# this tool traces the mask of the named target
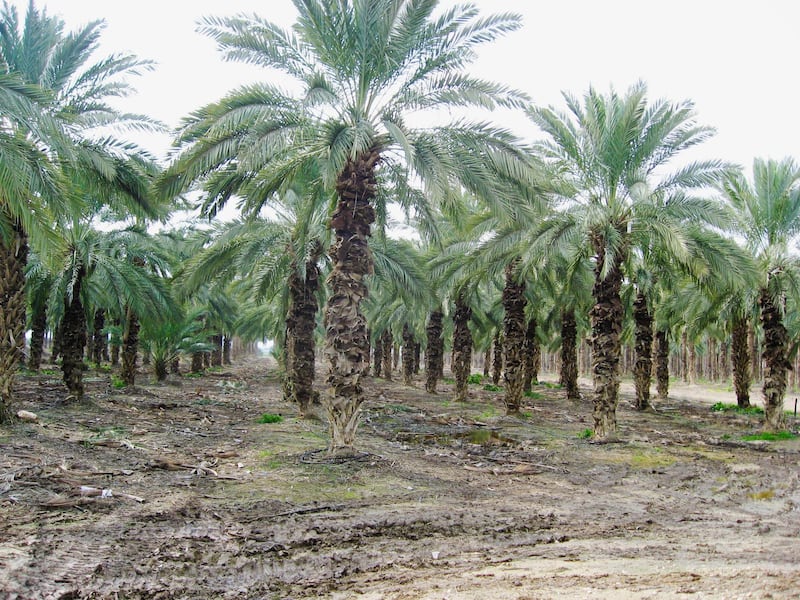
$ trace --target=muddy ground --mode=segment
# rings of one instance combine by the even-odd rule
[[[265,359],[251,359],[201,378],[182,377],[163,385],[150,384],[143,373],[135,390],[115,390],[110,374],[89,372],[89,403],[69,406],[57,371],[20,377],[20,408],[38,413],[39,421],[0,431],[0,598],[48,599],[109,598],[140,599],[308,599],[759,598],[800,598],[800,441],[745,442],[741,436],[758,430],[758,417],[711,412],[707,402],[675,398],[649,413],[635,412],[625,391],[619,408],[620,442],[595,445],[581,436],[590,424],[590,401],[567,402],[559,389],[539,384],[519,419],[503,416],[502,395],[473,384],[468,405],[451,403],[448,384],[435,396],[383,379],[369,380],[356,459],[338,463],[325,455],[326,429],[324,422],[297,420],[292,406],[282,402],[278,381]],[[283,415],[281,423],[258,423],[264,413]]]

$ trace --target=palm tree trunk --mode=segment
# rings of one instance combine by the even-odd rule
[[[382,335],[382,371],[384,379],[388,381],[392,381],[392,372],[393,368],[392,361],[393,337],[390,330],[386,329]]]
[[[413,384],[414,350],[415,343],[413,335],[407,323],[404,323],[402,333],[403,344],[402,353],[403,379],[404,384],[410,386]]]
[[[176,356],[171,362],[170,367],[170,373],[178,375],[180,375],[180,358]]]
[[[85,393],[82,378],[84,365],[83,358],[87,335],[87,328],[85,312],[80,296],[85,270],[82,266],[79,270],[71,291],[71,297],[65,298],[65,311],[62,323],[63,332],[62,365],[63,379],[73,399],[81,402]]]
[[[223,365],[232,365],[231,355],[232,345],[231,335],[225,335],[223,341]]]
[[[92,341],[92,358],[96,365],[100,365],[102,363],[104,355],[104,351],[107,352],[106,348],[107,344],[107,337],[103,330],[105,326],[105,309],[97,309],[94,314],[93,332]]]
[[[435,394],[440,372],[442,367],[443,358],[443,340],[442,336],[443,328],[443,313],[439,308],[430,313],[428,324],[426,328],[427,340],[427,346],[425,356],[426,362],[425,371],[426,379],[425,388],[428,393]]]
[[[473,338],[468,324],[472,314],[472,309],[466,304],[462,292],[456,299],[454,318],[452,370],[455,378],[455,401],[466,402],[468,394],[468,385],[467,381],[471,371],[471,365]]]
[[[562,309],[561,314],[561,369],[560,376],[561,384],[565,389],[567,398],[571,400],[580,400],[580,395],[578,385],[577,342],[577,324],[574,309]]]
[[[27,368],[32,371],[38,371],[41,365],[44,345],[44,339],[47,328],[47,307],[45,301],[40,303],[35,303],[31,324],[32,328],[30,346],[30,350]]]
[[[418,376],[420,369],[421,347],[421,342],[414,341],[413,358],[413,374]]]
[[[635,351],[636,355],[634,369],[634,378],[636,398],[635,405],[637,409],[644,410],[650,406],[650,389],[652,374],[653,321],[645,295],[640,291],[635,299],[633,313],[635,325]]]
[[[617,260],[611,267],[607,276],[603,277],[605,254],[603,241],[597,238],[594,245],[596,260],[593,290],[594,305],[590,312],[593,335],[593,406],[594,434],[599,439],[608,438],[616,434],[617,428],[616,414],[620,379],[619,370],[623,316],[623,306],[620,295],[622,279],[621,261]]]
[[[498,385],[500,381],[503,369],[503,341],[501,332],[497,331],[494,337],[493,350],[492,373],[492,382],[494,385]]]
[[[292,351],[288,357],[287,368],[287,376],[291,381],[291,399],[298,404],[300,415],[306,417],[314,398],[313,386],[315,375],[315,343],[314,336],[318,307],[316,294],[319,284],[319,270],[315,260],[306,262],[304,278],[294,268],[289,279],[291,302],[287,318],[287,345],[291,344]]]
[[[783,403],[787,380],[787,370],[791,368],[791,364],[788,360],[786,355],[789,341],[788,333],[783,323],[782,312],[780,308],[774,301],[767,287],[761,290],[760,300],[762,329],[764,334],[763,351],[764,370],[763,375],[763,389],[765,416],[765,430],[774,432],[783,429],[785,425],[785,416],[783,410]]]
[[[139,334],[140,324],[137,316],[132,309],[128,306],[126,322],[122,343],[122,366],[120,375],[123,382],[128,386],[133,386],[135,382],[137,356],[138,350]]]
[[[483,374],[484,378],[489,378],[491,374],[491,370],[492,344],[490,343],[484,352],[483,363],[484,363],[483,370]]]
[[[376,165],[381,157],[375,149],[348,161],[337,180],[338,204],[329,224],[336,236],[330,251],[332,269],[329,277],[330,293],[325,313],[326,341],[324,354],[328,365],[327,382],[329,392],[323,396],[329,419],[331,437],[329,451],[333,453],[352,453],[362,400],[361,378],[369,363],[369,342],[367,336],[367,322],[361,311],[361,302],[368,294],[365,278],[373,272],[373,259],[368,243],[372,224],[375,220],[375,212],[371,204],[376,192]]]
[[[14,385],[16,373],[19,367],[20,344],[24,339],[26,315],[25,274],[28,252],[27,238],[20,227],[14,227],[15,235],[7,243],[0,239],[0,423],[8,423],[13,419]]]
[[[528,321],[525,337],[524,356],[524,371],[523,388],[525,392],[531,392],[533,384],[538,384],[538,377],[539,365],[541,361],[541,352],[537,334],[538,323],[536,317],[531,317]]]
[[[213,346],[211,353],[210,362],[211,360],[211,366],[220,367],[222,366],[222,342],[223,336],[220,334],[215,334],[211,336],[211,342]]]
[[[522,354],[525,341],[525,309],[527,302],[524,295],[525,291],[525,282],[518,279],[517,270],[517,261],[513,261],[506,266],[505,273],[505,284],[502,295],[502,301],[504,309],[504,374],[506,411],[508,415],[518,415],[520,411],[524,384],[524,371]]]
[[[203,362],[203,352],[192,352],[191,368],[191,372],[197,374],[203,373],[204,369]]]
[[[373,347],[373,375],[376,377],[380,377],[383,358],[382,336],[376,336]]]
[[[660,400],[667,400],[669,392],[669,343],[666,330],[658,330],[656,334],[656,371],[657,393]]]
[[[750,406],[750,387],[752,383],[750,367],[751,363],[748,340],[749,323],[746,317],[736,315],[733,320],[732,337],[731,343],[732,347],[733,377],[735,391],[737,399],[737,405],[742,408],[746,408]]]

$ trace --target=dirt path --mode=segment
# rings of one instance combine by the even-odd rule
[[[744,442],[741,435],[758,429],[758,417],[711,413],[706,403],[682,399],[660,405],[658,412],[635,413],[626,396],[620,406],[621,442],[595,445],[580,437],[590,419],[589,401],[567,403],[559,390],[539,385],[521,420],[503,416],[502,394],[472,386],[469,404],[449,403],[448,385],[436,396],[380,379],[370,381],[359,436],[363,456],[345,463],[325,457],[326,431],[323,422],[297,420],[262,361],[249,360],[227,371],[161,386],[144,385],[131,392],[114,390],[107,374],[96,374],[89,383],[91,404],[67,407],[57,374],[22,378],[23,408],[39,413],[40,421],[0,431],[0,598],[181,598],[369,599],[598,598],[791,598],[800,595],[800,441]],[[284,415],[281,423],[257,423],[264,412]],[[81,485],[92,488],[109,496],[81,495]]]

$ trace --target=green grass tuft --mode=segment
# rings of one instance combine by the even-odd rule
[[[780,441],[793,439],[797,438],[797,434],[795,434],[790,431],[780,431],[778,432],[763,432],[742,437],[742,440],[747,441]]]
[[[582,439],[590,439],[593,435],[593,431],[591,428],[587,428],[578,433],[578,437]]]
[[[711,411],[718,412],[732,412],[738,414],[750,414],[759,415],[764,413],[764,411],[761,407],[755,406],[750,406],[746,408],[739,407],[737,404],[718,402],[711,406]]]
[[[483,376],[480,374],[472,374],[468,376],[467,381],[468,384],[481,384],[483,380]]]
[[[543,395],[540,393],[532,391],[528,391],[524,393],[524,396],[535,400],[539,400],[543,398]]]
[[[265,413],[257,419],[258,423],[266,424],[279,423],[283,421],[283,417],[280,415],[269,413]]]
[[[503,390],[503,388],[499,386],[492,384],[485,384],[483,388],[484,390],[494,392],[498,392]]]

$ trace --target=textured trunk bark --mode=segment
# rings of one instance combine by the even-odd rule
[[[792,367],[786,356],[789,340],[788,333],[783,323],[783,318],[780,306],[775,303],[766,286],[760,293],[761,322],[764,336],[763,349],[763,360],[764,366],[763,389],[765,416],[765,430],[773,432],[785,429],[785,417],[783,409],[783,403],[787,381],[787,371]]]
[[[388,381],[392,381],[392,360],[393,338],[391,331],[387,329],[384,332],[382,336],[382,373],[384,378]]]
[[[656,334],[656,371],[657,393],[660,400],[667,400],[669,393],[669,343],[666,330],[659,330]]]
[[[525,392],[531,392],[533,384],[538,384],[538,377],[539,367],[541,360],[541,352],[537,334],[538,323],[536,317],[531,317],[528,321],[525,337],[524,356],[524,371],[523,388]]]
[[[211,366],[218,367],[222,367],[222,342],[223,336],[220,334],[215,334],[211,336],[210,340],[214,348],[211,353],[210,362],[211,360]]]
[[[84,396],[83,375],[84,364],[83,359],[87,335],[87,327],[85,311],[80,298],[83,281],[85,274],[85,269],[81,267],[78,272],[71,291],[71,298],[68,294],[64,301],[65,311],[62,322],[63,338],[62,354],[63,354],[61,367],[64,381],[72,398],[77,401],[82,401]]]
[[[650,390],[652,374],[653,321],[646,298],[643,293],[639,292],[634,302],[634,309],[633,313],[635,325],[635,354],[634,377],[636,398],[635,405],[637,409],[644,410],[650,406]]]
[[[197,374],[204,372],[203,359],[203,352],[193,352],[192,355],[191,368],[191,372]]]
[[[425,388],[428,393],[435,394],[440,372],[442,367],[443,357],[443,312],[438,309],[430,313],[428,323],[426,328],[427,340],[427,346],[425,354],[426,363],[425,370],[426,381]]]
[[[567,398],[571,400],[580,400],[580,395],[578,385],[577,342],[577,325],[574,309],[562,309],[561,314],[561,335],[562,339],[561,352],[561,366],[560,377],[561,383],[565,390]]]
[[[180,357],[176,357],[171,361],[170,366],[170,373],[173,374],[180,375]]]
[[[329,419],[331,437],[329,451],[333,453],[351,453],[353,449],[362,400],[361,378],[369,365],[369,341],[367,337],[367,322],[361,311],[361,303],[368,295],[365,278],[373,272],[373,259],[368,243],[372,223],[376,220],[372,203],[377,187],[375,170],[380,157],[376,149],[348,161],[337,180],[338,204],[329,224],[336,237],[330,251],[332,268],[329,278],[330,292],[325,315],[326,341],[324,354],[328,365],[327,382],[328,387],[324,400]]]
[[[483,374],[484,378],[488,379],[491,375],[491,369],[492,345],[491,342],[484,352],[483,363]]]
[[[223,342],[223,365],[232,365],[231,353],[232,347],[232,341],[230,335],[225,335]]]
[[[29,357],[27,368],[32,371],[38,371],[41,365],[44,345],[44,340],[47,328],[47,311],[46,302],[36,303],[32,316],[32,326]]]
[[[373,375],[376,377],[380,377],[382,372],[383,351],[382,340],[382,336],[377,336],[375,339],[373,349]]]
[[[287,376],[291,383],[291,400],[298,404],[300,415],[305,416],[309,414],[309,409],[315,398],[313,387],[315,376],[315,345],[314,334],[318,309],[316,293],[319,286],[319,270],[315,258],[306,262],[304,278],[294,268],[289,279],[289,286],[291,301],[287,319],[287,346],[291,344],[292,351],[288,357]]]
[[[751,361],[749,351],[748,336],[749,326],[748,319],[743,316],[736,316],[733,321],[731,345],[732,345],[733,379],[735,392],[737,399],[737,405],[742,408],[746,408],[750,406],[750,387],[752,383],[751,374]]]
[[[688,348],[688,333],[684,330],[681,337],[681,378],[684,383],[689,383]]]
[[[166,360],[160,357],[153,360],[153,367],[156,378],[159,382],[163,381],[166,379],[168,372],[168,364]]]
[[[137,316],[130,307],[127,310],[126,324],[122,342],[122,366],[120,375],[122,380],[128,386],[133,386],[135,382],[139,336],[140,323]]]
[[[454,400],[461,402],[467,401],[468,385],[467,381],[471,371],[471,365],[473,338],[468,324],[473,311],[465,302],[462,294],[458,295],[456,302],[455,311],[453,319],[454,323],[452,369],[455,380],[455,389]]]
[[[749,352],[751,360],[751,377],[758,381],[761,379],[761,362],[758,349],[758,339],[754,324],[750,323],[748,331],[748,340]]]
[[[404,322],[402,334],[403,343],[402,352],[403,380],[404,384],[410,386],[413,384],[414,352],[415,341],[410,329],[406,323]]]
[[[523,395],[524,379],[523,353],[526,326],[525,317],[525,309],[527,302],[524,295],[526,287],[524,281],[519,280],[517,272],[517,262],[515,261],[506,266],[505,273],[505,284],[502,296],[502,301],[504,309],[504,373],[505,393],[504,397],[507,415],[519,415]]]
[[[24,339],[26,319],[25,272],[28,254],[27,238],[21,228],[16,227],[14,236],[7,243],[0,239],[0,423],[10,422],[13,417],[14,383],[19,364],[20,345]]]
[[[414,341],[414,348],[413,355],[414,353],[413,368],[413,374],[418,375],[420,370],[421,348],[421,343]]]
[[[103,331],[105,324],[105,309],[96,309],[94,315],[92,342],[92,359],[96,365],[101,365],[105,354],[107,354],[107,336]]]
[[[495,334],[493,348],[492,375],[492,382],[494,385],[498,385],[502,376],[503,366],[503,341],[501,332],[499,331]]]
[[[621,348],[620,340],[623,320],[623,307],[620,292],[623,276],[619,260],[612,265],[607,276],[603,278],[605,254],[604,241],[598,238],[594,244],[596,260],[593,290],[594,305],[590,312],[593,335],[593,406],[594,434],[598,439],[604,439],[615,435],[617,431],[616,409],[618,403],[619,379],[619,367]]]

